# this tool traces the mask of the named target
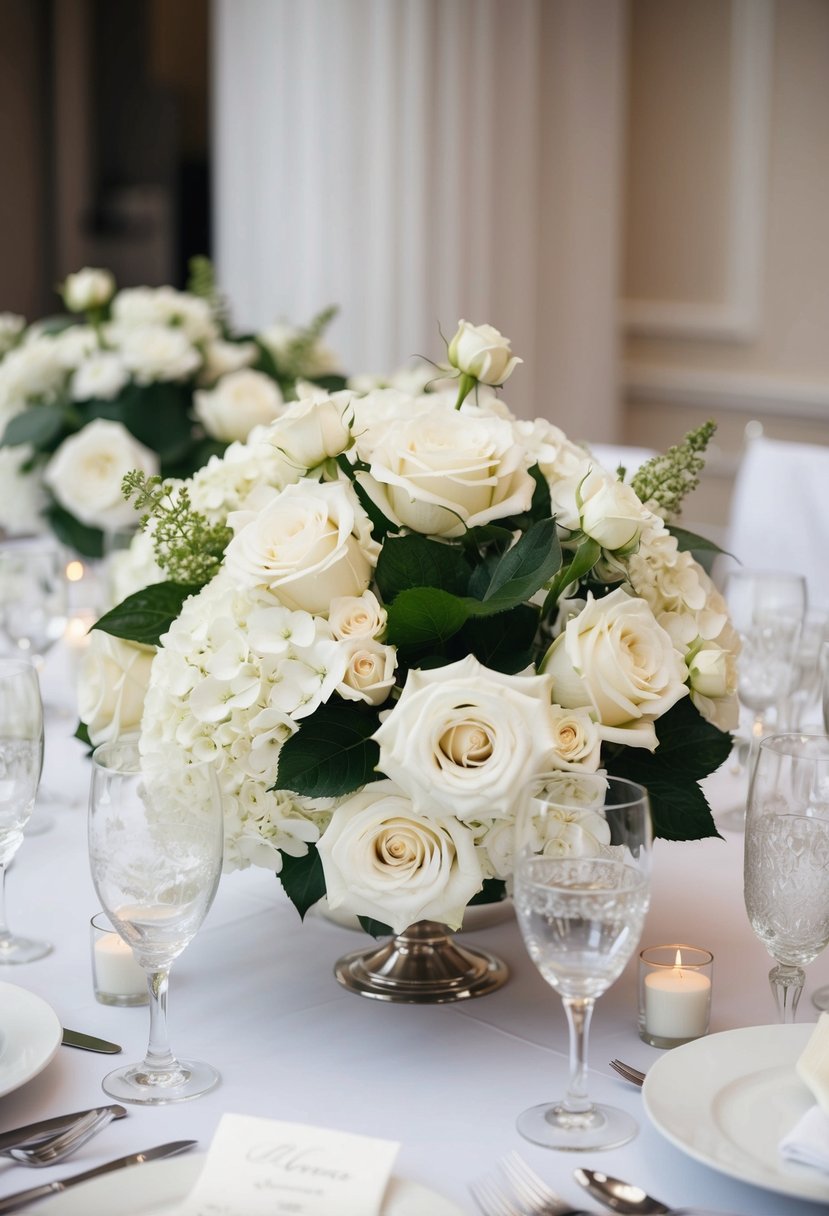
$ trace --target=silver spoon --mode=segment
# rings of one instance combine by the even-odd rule
[[[649,1195],[639,1187],[605,1174],[600,1171],[579,1168],[574,1171],[575,1180],[609,1209],[624,1216],[703,1216],[729,1216],[725,1213],[704,1212],[701,1208],[671,1208]]]

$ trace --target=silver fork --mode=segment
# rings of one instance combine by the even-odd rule
[[[610,1060],[610,1066],[621,1076],[626,1080],[640,1087],[641,1087],[645,1079],[645,1073],[617,1059]]]
[[[28,1144],[18,1145],[12,1148],[0,1151],[0,1156],[9,1158],[17,1163],[36,1168],[48,1166],[66,1159],[107,1125],[115,1117],[119,1108],[108,1108],[97,1112],[91,1112],[64,1130],[53,1135]]]
[[[582,1209],[574,1209],[551,1190],[530,1168],[517,1153],[513,1152],[501,1161],[500,1165],[509,1187],[509,1193],[505,1191],[501,1183],[492,1176],[486,1176],[471,1184],[470,1191],[483,1216],[591,1216]]]

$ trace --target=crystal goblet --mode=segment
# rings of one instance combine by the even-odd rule
[[[561,995],[568,1022],[570,1041],[570,1082],[565,1096],[557,1102],[535,1106],[518,1117],[517,1129],[528,1140],[550,1148],[582,1151],[604,1149],[627,1143],[638,1132],[636,1121],[624,1111],[592,1102],[586,1090],[588,1031],[595,1001],[619,976],[638,945],[649,901],[652,828],[647,791],[632,781],[611,777],[558,773],[536,781],[515,817],[514,900],[518,921],[528,952],[545,979]]]
[[[218,1083],[219,1073],[207,1063],[176,1058],[170,1049],[167,1028],[167,994],[171,966],[196,934],[213,901],[221,873],[223,850],[223,821],[221,791],[215,771],[209,764],[186,765],[175,753],[162,765],[149,766],[134,742],[107,743],[94,750],[89,813],[89,849],[92,878],[103,908],[147,975],[150,1004],[149,1046],[144,1061],[117,1069],[104,1077],[103,1090],[120,1101],[153,1105],[184,1101],[206,1093]]]
[[[22,843],[24,830],[32,812],[39,785],[43,759],[43,715],[37,671],[27,659],[0,658],[0,964],[26,963],[43,957],[53,949],[50,944],[16,936],[8,930],[5,912],[5,879],[6,869]]]
[[[744,861],[744,898],[752,928],[776,962],[768,977],[782,1022],[793,1022],[806,975],[803,969],[829,944],[829,899],[827,895],[827,872],[829,868],[829,735],[800,733],[769,736],[762,741],[751,781],[747,809]]]

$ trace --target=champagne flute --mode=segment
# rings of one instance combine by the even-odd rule
[[[534,1106],[518,1117],[517,1128],[526,1139],[549,1148],[581,1151],[607,1149],[626,1143],[637,1134],[637,1122],[623,1110],[591,1102],[587,1092],[587,1046],[590,1021],[596,999],[618,978],[637,946],[650,900],[651,823],[647,791],[637,783],[612,777],[558,773],[544,776],[533,783],[515,819],[514,899],[518,921],[528,952],[547,982],[561,995],[567,1017],[570,1042],[570,1081],[566,1095],[556,1103]]]
[[[5,911],[5,876],[7,868],[22,843],[24,829],[32,812],[39,784],[43,759],[43,715],[37,671],[27,659],[0,658],[0,964],[26,963],[43,957],[52,950],[51,944],[13,935],[8,928]]]
[[[198,931],[212,903],[221,873],[223,850],[223,822],[221,792],[215,771],[209,764],[186,764],[175,752],[161,765],[149,766],[134,741],[103,744],[94,751],[89,814],[89,847],[92,878],[104,911],[147,975],[150,1004],[149,1044],[144,1061],[109,1072],[103,1082],[104,1091],[121,1101],[151,1105],[185,1101],[210,1091],[219,1081],[219,1073],[209,1064],[173,1056],[167,1032],[167,998],[170,968]]]
[[[827,868],[829,864],[829,735],[800,733],[769,736],[762,741],[750,786],[746,822],[744,874],[745,905],[752,928],[775,961],[768,978],[781,1021],[793,1023],[805,978],[804,968],[829,944],[829,893],[827,889]]]

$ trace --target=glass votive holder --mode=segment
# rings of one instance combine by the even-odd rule
[[[135,959],[131,949],[115,930],[105,913],[101,912],[91,918],[90,924],[93,985],[96,1000],[103,1004],[124,1007],[148,1004],[148,990],[146,974]]]
[[[645,948],[639,954],[639,1035],[646,1043],[659,1048],[675,1047],[708,1034],[712,989],[713,955],[707,950],[680,943]]]

